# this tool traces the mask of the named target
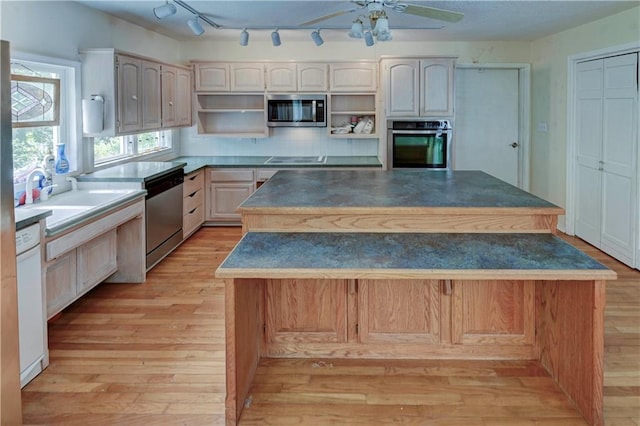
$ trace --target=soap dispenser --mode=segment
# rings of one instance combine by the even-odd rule
[[[47,195],[52,193],[53,187],[53,176],[55,169],[55,158],[50,149],[48,153],[44,158],[43,163],[43,168],[45,172],[44,175],[44,179],[41,183],[41,187],[43,188],[43,193],[45,188]]]

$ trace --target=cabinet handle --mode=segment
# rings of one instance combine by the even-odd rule
[[[132,100],[137,101],[137,96],[136,95],[132,95],[131,98]]]
[[[444,282],[443,291],[444,295],[450,296],[452,293],[452,285],[451,280],[444,280]]]
[[[197,207],[195,208],[188,213],[191,214],[192,214],[199,208]]]
[[[193,193],[188,195],[188,197],[192,198],[193,197],[195,196],[198,191],[194,191]]]
[[[173,106],[173,102],[171,101],[170,100],[168,104],[170,105],[168,106]]]

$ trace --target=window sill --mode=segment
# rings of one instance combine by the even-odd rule
[[[175,156],[174,150],[170,148],[164,148],[166,149],[156,150],[142,154],[121,156],[100,162],[94,164],[94,171],[134,161],[148,161],[153,160],[164,161]]]

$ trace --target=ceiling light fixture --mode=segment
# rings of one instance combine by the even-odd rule
[[[317,46],[321,46],[324,42],[320,34],[320,29],[316,30],[311,33],[311,37],[314,42],[316,45]]]
[[[273,46],[277,46],[276,47],[281,45],[281,42],[278,30],[278,28],[271,33],[271,37]]]
[[[153,10],[154,15],[159,19],[163,19],[167,17],[175,14],[177,10],[175,5],[174,4],[167,1],[164,5],[156,7]]]
[[[352,38],[362,38],[363,36],[363,21],[359,18],[361,17],[358,17],[353,21],[350,32],[347,34]]]
[[[243,46],[247,46],[248,44],[249,38],[249,34],[246,28],[244,28],[241,33],[240,36],[240,45]]]
[[[193,33],[194,35],[199,36],[203,34],[204,33],[204,29],[200,23],[199,20],[199,15],[195,15],[195,16],[187,21],[187,24]]]

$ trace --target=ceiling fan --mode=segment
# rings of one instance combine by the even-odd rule
[[[431,7],[400,3],[399,0],[350,0],[358,6],[358,7],[329,14],[300,24],[301,27],[308,26],[312,26],[320,22],[360,10],[365,8],[373,29],[376,23],[379,18],[386,18],[386,13],[384,9],[388,8],[396,12],[403,13],[449,22],[457,22],[463,18],[464,14],[462,13]]]

